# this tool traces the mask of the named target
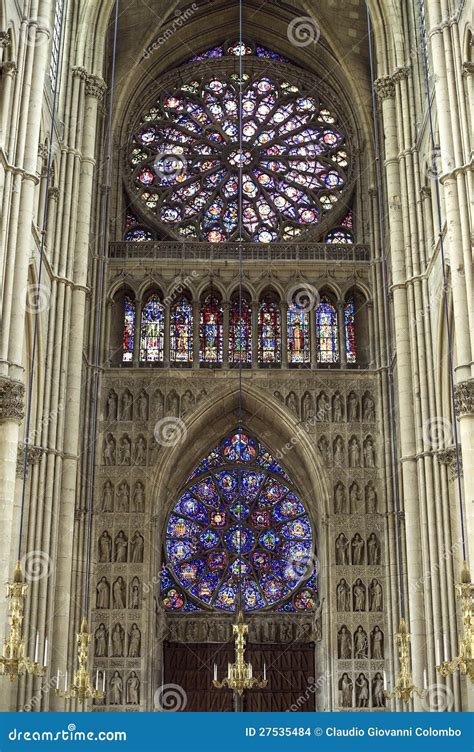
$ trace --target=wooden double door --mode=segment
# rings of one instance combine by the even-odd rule
[[[164,684],[177,684],[184,689],[187,699],[184,712],[233,712],[237,710],[260,712],[315,711],[314,672],[314,645],[306,643],[294,643],[290,645],[263,645],[247,644],[246,660],[252,662],[255,677],[262,676],[264,662],[266,666],[268,683],[266,688],[246,691],[236,707],[234,694],[230,690],[214,688],[212,684],[214,663],[217,663],[219,680],[227,674],[227,664],[234,661],[234,644],[191,644],[164,642]]]

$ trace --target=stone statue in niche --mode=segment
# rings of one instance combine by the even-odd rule
[[[137,439],[135,445],[135,464],[141,466],[146,465],[147,446],[146,441],[143,436],[140,435]]]
[[[132,421],[133,398],[129,390],[125,390],[122,395],[121,406],[121,420],[126,421]]]
[[[364,562],[364,551],[365,545],[363,540],[359,533],[356,533],[353,538],[351,542],[352,562],[353,565],[362,565]]]
[[[372,659],[383,659],[384,655],[384,636],[379,626],[375,626],[371,634],[371,655]]]
[[[114,488],[109,479],[104,484],[103,488],[102,497],[102,501],[100,509],[101,512],[112,512],[113,508]]]
[[[123,530],[120,530],[115,539],[115,554],[114,561],[117,563],[123,563],[127,562],[128,543],[128,539]]]
[[[318,442],[318,447],[321,454],[323,460],[323,464],[327,467],[331,467],[331,459],[328,439],[323,435]]]
[[[342,437],[338,435],[334,441],[333,447],[334,465],[339,466],[344,465],[344,443]]]
[[[145,497],[144,486],[141,481],[137,481],[135,484],[133,493],[132,498],[131,511],[141,513],[144,511],[144,503]]]
[[[372,683],[372,689],[373,707],[385,707],[386,703],[386,699],[384,689],[384,682],[382,674],[379,672],[377,672],[374,677]]]
[[[284,400],[283,396],[280,391],[275,391],[274,394],[275,398],[281,402],[284,403]]]
[[[136,404],[137,416],[139,420],[146,421],[148,418],[148,397],[145,391],[146,390],[142,390],[139,395]]]
[[[98,559],[99,563],[106,563],[111,562],[112,546],[112,541],[111,537],[105,529],[99,539],[98,546]]]
[[[122,576],[119,576],[113,584],[112,593],[113,609],[122,609],[126,608],[126,585],[124,580]]]
[[[359,659],[368,658],[368,645],[367,634],[361,625],[359,625],[356,630],[354,634],[354,658]]]
[[[187,390],[182,397],[181,404],[182,414],[183,416],[189,412],[194,406],[194,397],[191,391]]]
[[[366,486],[365,492],[365,496],[366,514],[373,514],[377,512],[377,495],[372,483],[370,482]]]
[[[337,585],[336,593],[337,609],[339,611],[350,611],[350,588],[346,580],[343,577]]]
[[[352,637],[346,625],[343,625],[338,633],[338,658],[343,659],[350,659],[352,656]]]
[[[118,464],[122,466],[129,466],[131,463],[131,443],[130,438],[125,434],[119,441],[119,460]]]
[[[179,399],[178,395],[174,389],[168,394],[166,402],[167,410],[167,414],[172,415],[179,416]]]
[[[346,514],[348,511],[347,507],[346,494],[344,486],[341,482],[338,482],[335,487],[334,494],[334,506],[336,514]]]
[[[333,421],[338,423],[343,421],[344,408],[343,407],[343,400],[341,394],[337,391],[333,398]]]
[[[328,397],[325,392],[321,392],[317,399],[317,409],[316,407],[317,419],[318,421],[325,422],[329,420],[330,414],[330,402]]]
[[[107,399],[106,419],[110,421],[115,421],[117,418],[117,406],[118,402],[117,395],[112,388],[109,392]]]
[[[131,583],[130,590],[130,599],[129,601],[131,609],[138,609],[141,607],[140,588],[140,580],[136,577],[134,577]]]
[[[129,512],[129,505],[130,493],[128,483],[125,481],[120,484],[120,485],[117,491],[117,512]]]
[[[135,671],[132,671],[129,676],[126,686],[127,700],[127,704],[134,705],[138,705],[140,701],[140,682],[137,675]]]
[[[102,575],[102,577],[97,584],[96,589],[96,608],[101,609],[108,609],[110,606],[110,586],[108,581],[106,577]]]
[[[116,450],[116,444],[113,436],[110,432],[105,438],[103,454],[103,464],[106,466],[115,466]]]
[[[104,623],[101,623],[95,632],[94,639],[94,652],[96,657],[107,657],[108,653],[108,633]]]
[[[349,468],[355,468],[360,467],[360,448],[358,440],[354,435],[349,442]]]
[[[106,689],[105,675],[105,671],[97,671],[97,684],[101,689],[103,685]],[[94,705],[105,705],[106,701],[105,696],[104,697],[96,698],[92,701]]]
[[[143,563],[144,545],[144,539],[142,535],[136,530],[132,537],[130,541],[131,561],[133,563]]]
[[[369,683],[366,677],[363,673],[360,673],[355,682],[356,686],[356,707],[360,708],[364,708],[368,707],[369,697]]]
[[[358,512],[360,508],[360,495],[358,483],[354,482],[351,486],[349,491],[350,507],[350,513],[354,514]]]
[[[112,650],[112,657],[123,657],[124,653],[124,630],[120,624],[116,623],[112,630],[111,636]]]
[[[357,397],[354,392],[350,392],[348,396],[347,403],[347,418],[348,422],[357,422],[359,415],[359,402]]]
[[[140,656],[141,652],[141,632],[136,623],[133,623],[130,631],[129,636],[128,656],[134,658]]]
[[[302,417],[304,421],[308,421],[313,418],[314,414],[314,404],[313,399],[310,393],[306,392],[303,396],[302,403]]]
[[[376,468],[376,460],[374,443],[371,437],[369,435],[364,442],[364,466],[367,468]]]
[[[291,410],[294,414],[298,415],[299,411],[298,412],[298,407],[296,395],[293,391],[290,391],[286,399],[286,404],[289,410]]]
[[[373,612],[379,612],[383,610],[383,591],[382,587],[380,583],[377,579],[373,579],[370,584],[369,589],[369,610]]]
[[[363,398],[362,409],[363,422],[371,423],[375,423],[375,403],[370,394],[366,393]]]
[[[380,564],[380,546],[379,541],[375,533],[371,533],[368,539],[367,544],[367,557],[369,565],[376,565]]]
[[[164,397],[161,391],[159,389],[155,391],[154,398],[154,407],[155,415],[156,419],[161,419],[164,414]]]
[[[113,675],[110,681],[110,705],[122,705],[123,687],[123,682],[121,674],[116,670]]]
[[[158,455],[161,445],[157,442],[155,437],[153,435],[150,440],[149,449],[149,464],[153,466],[156,464]]]
[[[366,588],[359,577],[355,582],[353,586],[353,610],[356,612],[360,612],[365,611],[366,605]]]
[[[336,558],[336,565],[342,565],[349,564],[349,542],[345,535],[341,532],[337,538],[335,542]]]
[[[339,683],[340,699],[340,703],[342,707],[348,708],[352,707],[353,697],[353,683],[348,674],[349,673],[344,673],[341,678]]]
[[[206,398],[207,394],[206,388],[205,390],[204,387],[198,394],[196,398],[196,404],[200,403],[202,400]]]

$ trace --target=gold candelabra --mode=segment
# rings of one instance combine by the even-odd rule
[[[397,646],[398,644],[400,669],[394,689],[389,692],[385,691],[385,697],[389,699],[397,698],[402,700],[404,703],[408,703],[415,693],[421,698],[425,692],[414,685],[412,676],[409,665],[410,659],[410,650],[409,646],[410,640],[410,636],[405,619],[402,617],[400,621],[399,630],[396,636]]]
[[[28,586],[23,577],[20,562],[17,562],[12,582],[7,584],[7,597],[9,601],[9,619],[10,633],[3,641],[3,653],[0,659],[0,675],[7,676],[12,682],[26,673],[39,677],[45,673],[47,661],[47,640],[45,641],[43,661],[43,666],[38,663],[38,633],[36,639],[34,660],[25,656],[25,646],[22,636],[22,627],[24,615],[24,607],[26,594],[28,590]]]
[[[251,662],[245,663],[245,636],[248,632],[248,625],[244,623],[242,612],[239,612],[237,623],[233,625],[233,633],[235,636],[235,663],[228,663],[228,669],[227,676],[220,682],[217,677],[217,667],[214,663],[214,671],[213,686],[217,688],[228,688],[234,690],[241,696],[245,690],[253,688],[263,688],[267,686],[268,682],[266,678],[266,668],[265,663],[263,669],[263,679],[258,679],[253,676],[253,668]]]
[[[457,587],[458,592],[462,605],[463,637],[460,642],[460,646],[459,655],[451,660],[447,660],[436,667],[439,673],[445,677],[458,671],[463,674],[467,675],[472,682],[474,682],[474,639],[473,616],[472,602],[474,591],[467,562],[464,560],[461,576],[461,582]]]
[[[67,670],[65,674],[65,682],[64,691],[57,687],[55,692],[60,696],[69,699],[75,699],[84,705],[87,699],[102,700],[105,696],[105,675],[102,671],[102,689],[98,689],[98,671],[96,677],[96,685],[94,687],[89,674],[88,667],[88,657],[89,647],[92,637],[89,631],[87,619],[84,617],[81,624],[81,630],[76,636],[78,648],[78,669],[74,672],[73,681],[70,687],[68,687],[67,680]],[[59,683],[59,670],[58,675],[57,683]]]

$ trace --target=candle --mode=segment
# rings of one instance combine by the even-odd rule
[[[383,682],[384,690],[388,689],[387,688],[387,678],[386,673],[387,672],[383,671]]]
[[[444,635],[444,659],[445,661],[448,660],[449,651],[448,648],[448,639],[447,635]]]
[[[214,673],[213,675],[214,681],[217,681],[217,666],[215,662],[214,665]]]
[[[99,672],[97,668],[96,672],[96,676],[95,689],[98,690],[99,682]]]
[[[105,694],[105,671],[103,671],[102,674],[102,690]]]
[[[68,685],[68,674],[67,669],[65,673],[64,689],[66,692]]]
[[[59,689],[59,668],[57,669],[56,684],[56,688]]]
[[[266,665],[264,662],[263,669],[263,677],[265,681],[266,679]]]
[[[37,630],[36,635],[35,643],[34,658],[34,662],[37,663],[38,661],[39,641],[39,633]]]
[[[424,669],[423,674],[423,683],[424,689],[427,689],[428,684],[427,681],[427,671],[428,670]]]
[[[442,661],[440,641],[438,637],[436,640],[436,665],[440,665]]]
[[[43,666],[45,667],[47,666],[48,656],[48,640],[46,636],[45,639],[44,649],[43,662]]]

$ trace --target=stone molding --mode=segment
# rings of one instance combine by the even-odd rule
[[[458,416],[474,414],[474,379],[458,383],[455,387],[455,409]]]
[[[25,386],[20,382],[3,377],[0,381],[0,423],[6,421],[12,420],[20,424],[24,417],[24,402]]]
[[[452,446],[445,449],[438,451],[437,455],[439,463],[447,466],[448,471],[450,480],[455,480],[457,476],[457,459],[456,450],[454,446]],[[460,455],[460,472],[462,478],[463,472],[462,457]],[[459,452],[461,452],[461,448],[459,447]]]

